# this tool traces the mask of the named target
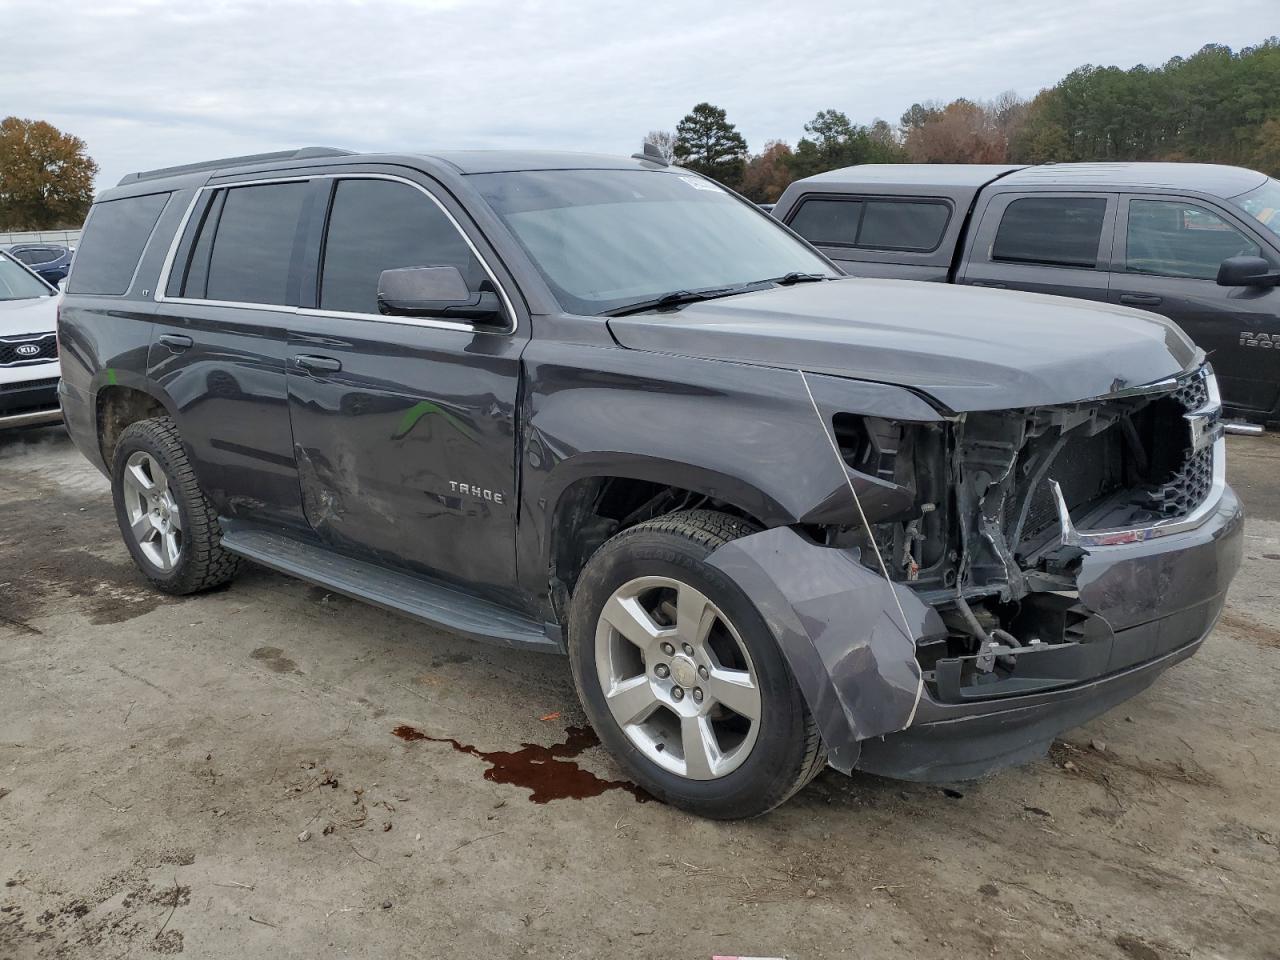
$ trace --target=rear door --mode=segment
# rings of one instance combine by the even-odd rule
[[[316,183],[318,217],[313,234],[314,267],[303,282],[303,306],[292,320],[289,338],[288,397],[307,521],[324,540],[344,551],[480,588],[507,602],[514,577],[514,530],[517,499],[516,422],[521,352],[528,333],[503,291],[508,285],[480,236],[457,203],[429,179],[406,171],[403,175],[337,174]],[[457,266],[473,288],[492,283],[507,306],[504,324],[481,326],[454,320],[381,315],[375,295],[382,270],[414,266]]]
[[[311,194],[306,178],[205,187],[196,199],[159,303],[149,358],[149,376],[168,393],[202,484],[221,514],[258,523],[280,523],[305,529],[290,431],[285,372],[288,326],[297,303],[300,245],[310,211]]]
[[[1280,369],[1276,348],[1280,347],[1280,287],[1220,287],[1215,280],[1222,260],[1235,256],[1264,256],[1280,269],[1280,259],[1233,213],[1203,200],[1177,197],[1128,195],[1123,198],[1117,235],[1115,266],[1110,285],[1112,301],[1145,309],[1173,318],[1206,353],[1214,366],[1226,404],[1253,413],[1280,416]]]
[[[956,282],[976,286],[1004,288],[1103,301],[1108,299],[1108,279],[1118,195],[1088,192],[1011,192],[995,194],[984,210],[968,250],[968,257]]]

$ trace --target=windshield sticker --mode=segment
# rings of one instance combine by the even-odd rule
[[[680,179],[696,189],[714,192],[723,193],[723,189],[711,182],[695,176],[679,176]]]

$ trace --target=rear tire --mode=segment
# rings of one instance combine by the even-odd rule
[[[210,589],[228,582],[237,574],[241,560],[221,547],[221,533],[213,505],[200,489],[175,424],[168,416],[135,422],[122,431],[113,456],[112,483],[115,510],[124,541],[139,569],[161,592],[182,596]]]
[[[816,725],[771,632],[752,602],[728,576],[704,561],[720,545],[759,530],[752,523],[718,511],[696,510],[670,514],[627,529],[604,544],[589,560],[574,589],[569,615],[569,649],[575,684],[589,719],[602,741],[634,781],[655,797],[696,815],[718,820],[761,816],[789,799],[824,768],[826,756]]]

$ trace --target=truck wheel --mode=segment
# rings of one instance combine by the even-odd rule
[[[183,596],[215,587],[232,579],[238,571],[240,558],[222,549],[216,512],[199,487],[173,421],[166,417],[134,422],[123,431],[115,449],[112,474],[113,497],[119,526],[126,544],[137,566],[160,591]]]
[[[569,617],[569,650],[576,687],[593,728],[634,781],[657,798],[694,814],[715,819],[736,819],[762,815],[787,800],[822,770],[826,760],[819,733],[775,640],[752,602],[732,580],[704,561],[715,548],[759,529],[747,521],[712,510],[677,512],[628,528],[607,542],[590,558],[574,590]]]

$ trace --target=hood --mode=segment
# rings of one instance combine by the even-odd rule
[[[48,296],[28,299],[12,300],[0,300],[0,337],[8,337],[53,332],[56,324],[58,296]]]
[[[1091,399],[1174,376],[1201,362],[1201,353],[1174,323],[1154,314],[1106,304],[1043,295],[920,282],[849,278],[766,290],[693,304],[674,310],[609,319],[609,327],[619,344],[632,349],[769,365],[899,385],[924,392],[954,412],[1045,406]]]

